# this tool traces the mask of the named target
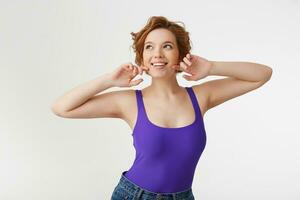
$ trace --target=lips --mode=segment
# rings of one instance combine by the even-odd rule
[[[153,67],[158,66],[166,65],[169,63],[165,62],[154,62],[150,64],[152,65],[150,66],[155,66]],[[155,64],[157,65],[154,65]]]
[[[159,63],[157,62],[158,65],[153,65],[156,64],[156,63],[151,63],[151,66],[153,70],[161,70],[165,69],[165,68],[168,63],[164,62],[162,62],[164,63],[160,62]]]

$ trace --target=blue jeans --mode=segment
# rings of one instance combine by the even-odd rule
[[[111,199],[112,200],[195,200],[191,188],[187,190],[179,192],[173,193],[156,193],[148,191],[138,186],[129,180],[124,176],[125,170],[122,174],[118,184],[114,189]]]

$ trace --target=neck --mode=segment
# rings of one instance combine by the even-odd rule
[[[152,81],[150,86],[149,86],[145,89],[150,96],[157,98],[166,98],[168,99],[174,97],[175,94],[177,94],[182,91],[182,87],[180,86],[179,85],[177,81],[176,76],[171,76],[167,78],[165,77],[152,77]]]

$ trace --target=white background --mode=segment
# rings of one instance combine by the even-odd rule
[[[50,105],[58,97],[78,85],[95,78],[104,73],[110,72],[123,63],[130,62],[134,63],[134,53],[130,46],[132,42],[130,32],[140,31],[150,16],[162,15],[171,20],[184,22],[192,40],[192,52],[209,60],[224,61],[248,61],[260,63],[270,66],[273,70],[273,76],[266,84],[256,90],[224,103],[208,111],[204,118],[207,135],[207,144],[196,168],[192,190],[197,200],[265,200],[300,199],[299,185],[300,151],[299,105],[300,31],[300,2],[296,0],[260,1],[256,0],[240,1],[218,1],[214,0],[200,1],[124,1],[26,0],[0,0],[0,87],[1,91],[0,106],[0,200],[108,200],[123,171],[128,170],[133,162],[135,154],[130,127],[120,119],[99,118],[95,119],[72,119],[60,118],[51,112]],[[182,74],[177,77],[182,86],[192,86],[217,77],[208,77],[202,80],[189,82],[182,78]],[[150,84],[150,78],[143,74],[144,82],[131,89],[141,89]],[[112,87],[108,91],[121,89]]]

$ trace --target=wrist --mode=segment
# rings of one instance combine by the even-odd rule
[[[107,82],[107,87],[116,87],[116,85],[113,78],[113,73],[107,73],[103,76],[105,76],[106,84]]]
[[[215,75],[216,61],[209,61],[210,63],[210,68],[208,74],[209,75]]]

